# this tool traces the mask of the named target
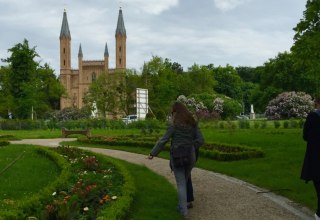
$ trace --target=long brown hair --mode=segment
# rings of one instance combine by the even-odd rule
[[[196,125],[196,122],[192,114],[183,103],[179,102],[175,102],[172,107],[173,124],[178,126],[191,127]]]

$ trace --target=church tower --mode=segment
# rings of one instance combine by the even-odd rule
[[[71,80],[71,36],[68,23],[66,10],[64,10],[62,23],[60,35],[59,40],[60,38],[60,81],[66,90],[66,91],[70,91],[71,89],[72,84]],[[60,102],[60,108],[62,109],[71,105],[73,105],[67,97],[61,97]]]
[[[118,21],[115,35],[116,53],[115,62],[116,64],[114,68],[110,68],[109,63],[109,52],[107,42],[104,47],[104,55],[103,59],[91,60],[84,59],[83,48],[81,44],[79,45],[78,58],[78,68],[74,70],[71,66],[71,36],[68,23],[66,10],[64,10],[60,35],[59,40],[60,38],[60,82],[65,89],[66,93],[60,99],[60,109],[63,109],[67,107],[73,107],[82,108],[85,104],[85,99],[91,85],[102,73],[107,73],[116,78],[120,78],[124,75],[126,67],[126,32],[123,19],[122,8],[119,9]]]
[[[60,69],[63,70],[67,70],[71,69],[71,36],[68,23],[67,17],[66,10],[64,10],[62,23],[60,35]]]
[[[115,34],[116,42],[116,70],[125,70],[126,68],[126,32],[124,24],[123,13],[122,15],[122,10],[120,7],[119,12],[117,26]]]

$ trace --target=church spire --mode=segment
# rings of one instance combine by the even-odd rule
[[[106,44],[105,46],[104,57],[109,57],[109,55],[107,43]]]
[[[78,55],[79,58],[83,58],[83,56],[81,44],[80,43]]]
[[[68,23],[66,10],[64,10],[63,16],[62,27],[61,25],[60,40],[63,36],[64,37],[71,39],[71,36]]]
[[[122,36],[126,36],[126,30],[124,25],[124,21],[121,6],[120,8],[118,18],[117,26],[115,36],[121,35]]]

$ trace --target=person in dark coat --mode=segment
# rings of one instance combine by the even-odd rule
[[[157,142],[153,148],[148,156],[148,159],[153,159],[153,157],[158,155],[164,148],[166,143],[171,139],[170,154],[170,167],[172,168],[176,181],[179,201],[178,210],[182,215],[184,219],[189,219],[188,215],[187,206],[187,181],[195,164],[196,160],[196,155],[195,153],[200,146],[203,145],[204,141],[202,134],[192,114],[188,110],[185,105],[179,102],[175,102],[172,107],[172,122],[168,127],[166,132]],[[174,162],[172,157],[172,153],[175,149],[182,148],[191,150],[191,160],[189,165],[179,166]]]
[[[301,173],[301,178],[307,182],[312,180],[317,194],[318,203],[317,210],[315,214],[315,219],[320,220],[320,97],[315,99],[315,106],[316,110],[308,114],[303,130],[303,139],[307,142],[307,146],[304,160]]]

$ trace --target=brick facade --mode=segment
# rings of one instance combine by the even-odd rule
[[[105,47],[104,60],[83,60],[82,48],[80,44],[78,55],[78,69],[71,69],[71,36],[68,24],[66,11],[64,11],[60,37],[60,81],[66,91],[66,95],[60,98],[60,109],[63,109],[67,107],[73,107],[82,108],[84,104],[83,102],[83,98],[88,90],[91,83],[103,73],[110,74],[114,74],[122,71],[126,69],[126,34],[123,19],[121,7],[119,11],[118,22],[115,36],[116,44],[116,66],[113,70],[109,68],[109,55],[107,45]]]

